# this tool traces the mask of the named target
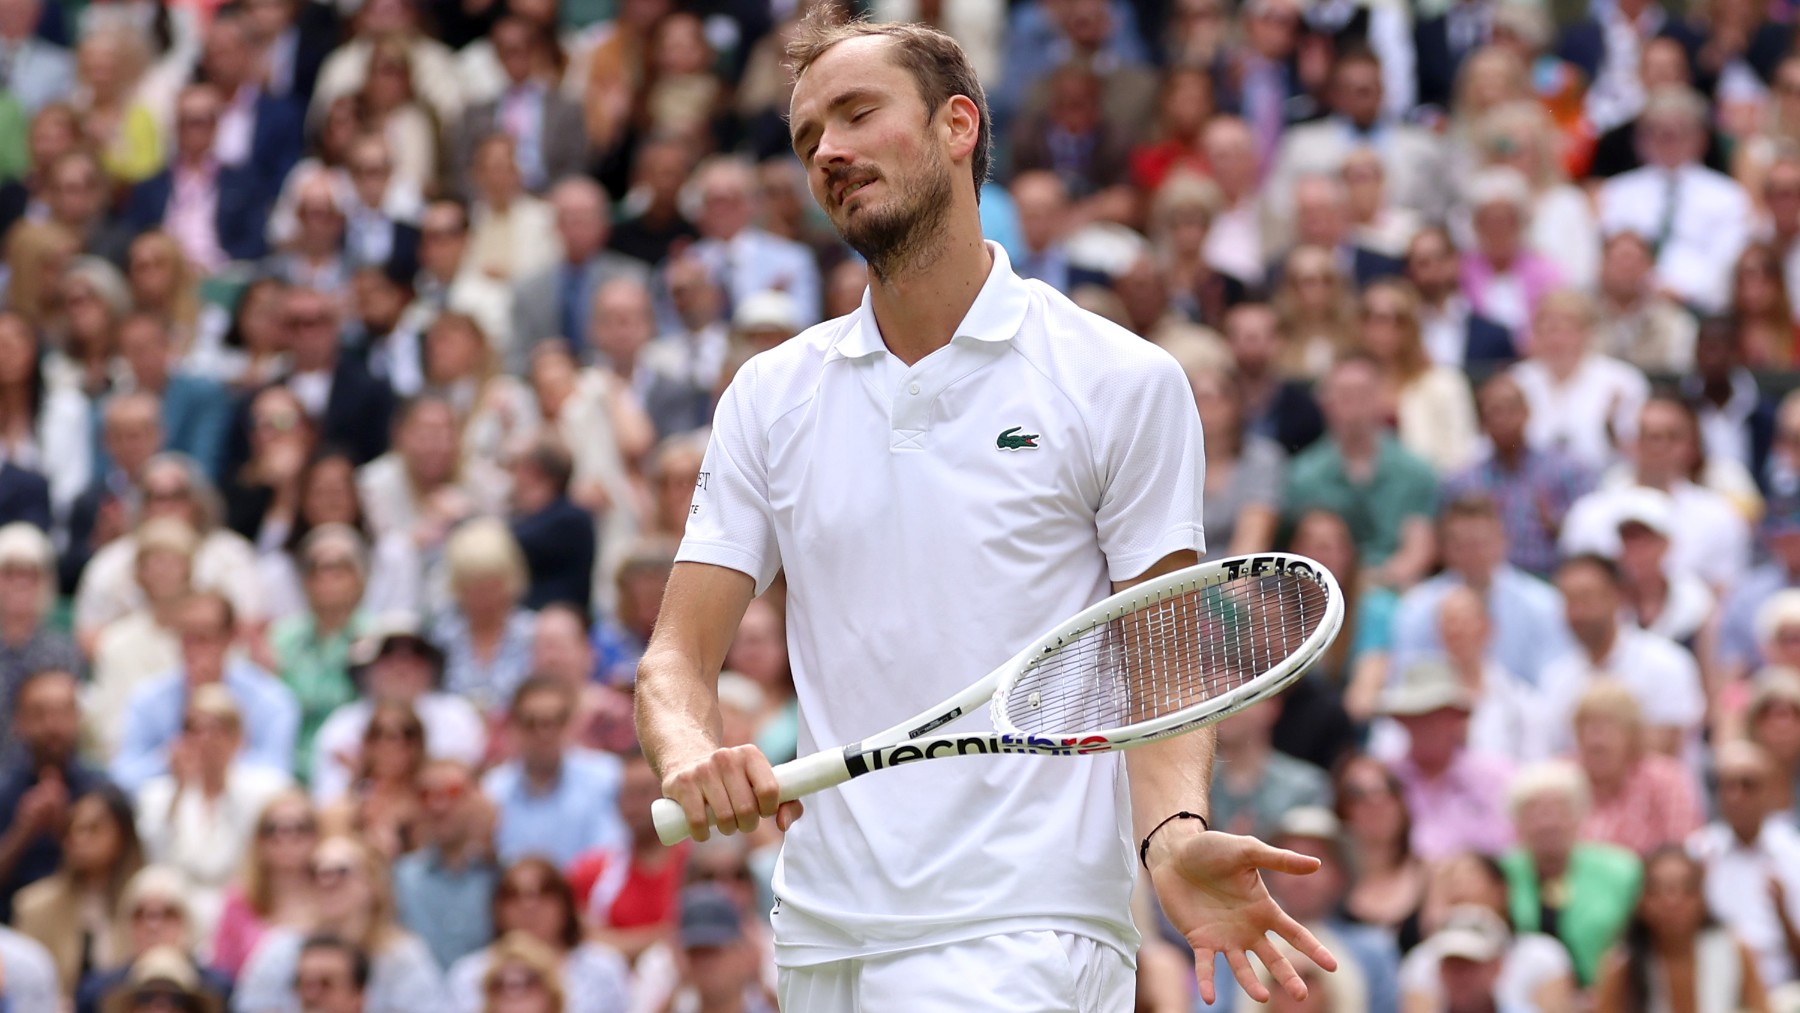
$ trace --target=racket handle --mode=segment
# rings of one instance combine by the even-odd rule
[[[803,757],[775,766],[773,770],[780,788],[781,802],[791,801],[847,781],[851,777],[843,749],[832,749]],[[689,838],[691,829],[684,810],[679,804],[669,798],[659,798],[652,804],[651,813],[659,838],[665,846],[671,846]],[[709,806],[706,814],[708,826],[716,826],[716,817]]]

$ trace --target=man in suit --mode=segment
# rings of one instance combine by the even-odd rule
[[[43,174],[43,201],[50,221],[65,228],[81,242],[81,252],[101,257],[123,269],[126,263],[130,243],[137,231],[126,222],[115,222],[108,212],[111,186],[95,155],[82,146],[58,156]]]
[[[43,6],[40,0],[0,0],[0,91],[11,95],[28,118],[48,103],[67,99],[76,82],[75,61],[67,50],[35,36],[35,31]]]
[[[1590,83],[1585,102],[1587,114],[1595,129],[1603,133],[1632,119],[1643,107],[1650,91],[1640,79],[1640,61],[1652,40],[1665,36],[1680,44],[1692,65],[1704,42],[1702,35],[1655,0],[1617,0],[1594,6],[1595,15],[1567,27],[1557,42],[1557,55],[1578,67]]]
[[[125,533],[140,504],[140,484],[146,463],[165,448],[161,403],[155,394],[140,389],[111,395],[100,405],[100,466],[96,467],[94,481],[70,505],[67,546],[59,559],[59,579],[63,593],[72,595],[89,560],[104,545]]]
[[[585,122],[581,105],[565,96],[540,72],[548,63],[543,52],[543,35],[529,22],[511,14],[496,21],[490,35],[508,83],[499,98],[478,103],[466,110],[458,130],[454,163],[458,168],[458,186],[466,195],[473,191],[467,168],[472,165],[474,148],[482,139],[497,131],[513,138],[515,156],[526,190],[541,195],[553,182],[582,171],[587,157]]]
[[[1055,173],[1044,170],[1029,170],[1016,175],[1010,188],[1018,214],[1024,247],[1014,266],[1015,272],[1022,277],[1040,280],[1066,295],[1084,283],[1109,288],[1112,280],[1103,273],[1073,265],[1069,261],[1064,241],[1068,230],[1070,206],[1067,188]]]
[[[1421,20],[1414,28],[1415,70],[1418,103],[1448,110],[1451,104],[1456,78],[1464,58],[1471,52],[1488,44],[1492,35],[1494,0],[1457,0],[1443,13]]]
[[[421,234],[417,226],[390,213],[383,204],[392,179],[393,165],[390,148],[381,134],[371,132],[356,138],[348,152],[347,165],[352,184],[349,205],[345,210],[345,254],[352,268],[393,264],[415,269],[418,263]]]
[[[415,299],[407,314],[421,334],[439,314],[450,309],[470,315],[479,324],[491,345],[506,355],[512,346],[512,295],[509,287],[467,267],[464,256],[468,246],[469,219],[467,207],[458,201],[443,198],[426,206],[419,225],[418,273],[412,280]]]
[[[336,5],[296,0],[252,0],[246,4],[246,23],[254,49],[263,54],[267,90],[271,95],[298,102],[304,108],[310,103],[322,65],[337,43]]]
[[[559,182],[549,195],[564,253],[560,262],[523,278],[514,288],[513,337],[509,368],[522,373],[529,349],[545,337],[566,337],[579,355],[586,357],[590,349],[589,313],[596,291],[607,282],[626,277],[647,284],[651,269],[641,261],[606,249],[610,223],[605,193],[588,177],[574,176]]]
[[[1324,175],[1306,175],[1297,180],[1293,191],[1296,245],[1318,246],[1333,252],[1339,271],[1360,289],[1377,280],[1402,274],[1404,262],[1353,242],[1345,186],[1340,178]],[[1281,265],[1279,261],[1269,266],[1268,273],[1272,285],[1280,283]]]
[[[1459,288],[1459,253],[1448,231],[1440,226],[1428,226],[1415,235],[1408,247],[1405,260],[1405,276],[1419,294],[1421,337],[1428,356],[1437,364],[1458,368],[1501,365],[1518,357],[1509,329],[1475,312]]]
[[[215,156],[223,165],[253,169],[266,192],[275,193],[301,155],[304,130],[304,109],[297,101],[272,94],[257,77],[257,55],[245,17],[229,10],[216,14],[205,35],[200,68],[200,78],[216,87],[223,102],[214,148]]]
[[[310,418],[321,443],[342,445],[360,465],[385,452],[396,399],[390,386],[372,376],[356,356],[343,353],[339,304],[323,292],[297,285],[286,292],[283,307],[284,324],[291,337],[291,363],[288,372],[274,383],[290,388]],[[258,390],[239,399],[229,436],[222,474],[235,475],[249,457],[250,409]]]
[[[1127,187],[1131,141],[1127,125],[1108,120],[1102,109],[1102,78],[1086,65],[1072,62],[1057,69],[1047,81],[1049,97],[1045,111],[1020,120],[1013,146],[1013,167],[1015,172],[1043,169],[1057,174],[1075,198],[1084,201]]]
[[[1441,145],[1428,131],[1384,118],[1382,70],[1379,60],[1366,49],[1351,49],[1339,54],[1333,66],[1329,91],[1333,114],[1322,120],[1292,128],[1282,141],[1265,189],[1278,220],[1292,213],[1291,195],[1298,178],[1312,174],[1337,175],[1348,152],[1358,147],[1372,148],[1381,158],[1393,203],[1415,210],[1429,219],[1441,219],[1450,204],[1452,186]]]
[[[188,260],[204,271],[215,271],[231,260],[256,260],[266,252],[264,232],[271,196],[252,167],[223,165],[214,154],[222,103],[217,89],[204,83],[184,88],[177,101],[176,157],[168,168],[132,188],[125,217],[135,231],[161,228],[169,232],[181,246]]]
[[[574,467],[569,452],[555,436],[542,436],[512,460],[511,529],[526,560],[530,580],[522,605],[535,610],[555,602],[569,602],[588,614],[596,555],[595,517],[569,499],[568,491]]]
[[[1065,56],[1061,64],[1076,63],[1094,71],[1099,85],[1101,110],[1105,120],[1138,134],[1153,121],[1160,87],[1159,75],[1145,65],[1106,58],[1108,43],[1115,33],[1115,19],[1106,0],[1068,0],[1051,8],[1061,31]],[[1021,113],[1028,118],[1042,114],[1054,98],[1054,89],[1050,82],[1057,75],[1054,69],[1029,86]]]
[[[1664,87],[1689,86],[1694,83],[1688,52],[1678,40],[1666,36],[1652,39],[1644,44],[1640,61],[1639,76],[1642,91],[1647,95]],[[1589,169],[1589,176],[1597,178],[1610,178],[1643,166],[1637,139],[1639,117],[1635,111],[1630,118],[1599,135]],[[1721,172],[1730,172],[1730,164],[1722,136],[1715,128],[1709,131],[1708,147],[1703,160],[1706,166]],[[1782,83],[1778,78],[1773,83],[1778,91]]]
[[[745,161],[727,156],[709,160],[696,170],[695,181],[702,205],[697,222],[703,237],[691,247],[691,255],[705,266],[725,291],[731,306],[761,291],[775,289],[787,292],[799,304],[804,326],[818,322],[822,308],[820,271],[811,251],[802,244],[779,238],[754,225],[759,211],[754,167]]]

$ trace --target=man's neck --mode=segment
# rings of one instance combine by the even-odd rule
[[[1341,455],[1347,462],[1367,462],[1375,456],[1379,449],[1379,433],[1375,431],[1348,430],[1333,435]]]
[[[529,758],[522,759],[522,770],[527,783],[533,788],[539,790],[547,790],[553,787],[561,775],[564,758],[560,752],[548,760],[533,761]]]
[[[960,208],[950,211],[944,234],[934,256],[918,257],[886,278],[870,270],[870,294],[876,321],[888,350],[909,366],[949,343],[992,271],[995,259],[982,240],[978,218],[972,214],[959,214]]]
[[[1612,653],[1619,639],[1619,628],[1615,625],[1607,627],[1603,634],[1579,638],[1583,649],[1593,664],[1598,665],[1604,662]]]
[[[1529,449],[1522,439],[1517,441],[1501,444],[1496,442],[1493,446],[1493,456],[1502,469],[1509,471],[1517,470],[1524,460]]]
[[[1460,750],[1440,756],[1422,758],[1409,752],[1408,759],[1412,766],[1420,775],[1429,780],[1435,780],[1444,776],[1454,765],[1455,761],[1461,754]]]
[[[1458,574],[1465,586],[1483,596],[1487,594],[1493,583],[1497,568],[1473,569]]]

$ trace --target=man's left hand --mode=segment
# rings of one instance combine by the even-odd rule
[[[1174,823],[1153,838],[1150,856],[1151,881],[1165,914],[1192,947],[1201,1000],[1211,1005],[1218,997],[1213,977],[1215,953],[1223,952],[1240,985],[1253,1001],[1267,1002],[1271,994],[1258,978],[1247,953],[1254,952],[1276,981],[1297,1001],[1305,999],[1307,988],[1300,974],[1267,935],[1271,931],[1326,971],[1336,970],[1336,960],[1326,947],[1275,903],[1262,880],[1262,871],[1301,875],[1314,873],[1322,864],[1315,858],[1273,847],[1255,838],[1218,832],[1181,832]]]

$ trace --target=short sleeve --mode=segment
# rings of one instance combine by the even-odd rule
[[[729,385],[718,407],[677,560],[711,564],[741,571],[755,579],[757,595],[764,592],[781,566],[768,497],[765,440],[755,408],[755,361],[746,365]]]
[[[1129,375],[1119,376],[1120,397],[1095,405],[1090,418],[1104,484],[1096,517],[1099,546],[1107,559],[1110,580],[1123,581],[1137,577],[1162,558],[1180,550],[1205,551],[1203,516],[1204,452],[1200,418],[1189,386],[1178,365],[1165,353],[1155,350],[1155,356]]]

